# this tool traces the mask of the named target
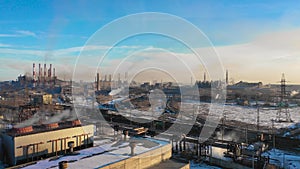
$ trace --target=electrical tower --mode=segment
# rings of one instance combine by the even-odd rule
[[[284,73],[283,72],[282,77],[280,83],[281,83],[280,88],[280,93],[278,107],[279,108],[276,115],[277,116],[276,119],[277,122],[292,122],[290,114],[289,109],[288,101],[286,97],[287,97],[286,86],[286,82]],[[284,113],[285,117],[284,119],[283,115]]]

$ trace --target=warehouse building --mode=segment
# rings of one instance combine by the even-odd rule
[[[0,154],[0,161],[3,161],[3,163],[12,166],[32,161],[38,160],[42,158],[64,154],[70,153],[73,149],[78,150],[83,148],[92,147],[93,145],[94,125],[81,126],[80,120],[73,120],[75,121],[70,121],[58,123],[45,124],[38,126],[28,126],[20,128],[13,128],[5,131],[1,133],[1,142],[2,146]]]

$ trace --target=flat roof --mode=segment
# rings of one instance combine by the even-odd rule
[[[130,154],[131,150],[129,146],[129,141],[134,141],[136,144],[135,151],[135,155],[141,154],[151,150],[153,150],[163,146],[169,144],[169,142],[155,139],[151,138],[145,138],[133,137],[124,141],[125,140],[110,141],[109,143],[105,143],[104,144],[102,140],[101,146],[93,147],[85,149],[78,151],[79,154],[75,155],[68,155],[57,157],[47,159],[38,161],[35,164],[23,167],[25,169],[48,168],[58,168],[59,162],[64,161],[68,161],[68,169],[72,169],[83,168],[87,169],[92,168],[100,168],[123,160],[132,157]],[[97,144],[97,141],[94,142]],[[101,142],[101,140],[98,141]]]

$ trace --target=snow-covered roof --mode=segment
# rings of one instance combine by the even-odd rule
[[[118,141],[100,142],[94,144],[103,144],[100,146],[94,147],[78,151],[79,154],[75,155],[71,155],[61,156],[58,158],[51,158],[39,161],[35,164],[24,167],[24,169],[49,168],[58,168],[59,162],[64,161],[68,161],[68,169],[83,168],[87,169],[90,168],[100,168],[107,165],[126,159],[130,157],[131,150],[129,146],[129,141],[117,140]],[[164,145],[168,144],[168,142],[160,140],[149,138],[132,138],[129,140],[136,142],[135,154],[140,154],[148,151],[154,149],[158,148]]]

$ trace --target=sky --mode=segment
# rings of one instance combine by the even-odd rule
[[[213,74],[214,62],[207,65],[195,59],[192,48],[188,48],[178,39],[174,39],[162,35],[148,34],[139,35],[120,40],[107,55],[105,62],[99,63],[99,56],[113,47],[104,43],[114,38],[119,31],[130,30],[137,26],[143,27],[151,22],[151,18],[145,19],[143,24],[125,24],[102,36],[97,36],[101,30],[110,23],[118,20],[119,18],[138,13],[151,12],[164,13],[181,18],[197,27],[203,34],[204,39],[199,39],[199,44],[207,39],[216,52],[224,71],[228,69],[230,78],[236,82],[241,80],[254,82],[259,81],[266,83],[277,83],[280,79],[283,72],[290,83],[300,83],[300,78],[298,74],[300,70],[300,5],[298,1],[258,1],[254,0],[248,1],[228,0],[203,1],[199,0],[183,1],[179,0],[151,1],[144,0],[138,1],[129,0],[85,1],[33,1],[0,1],[0,8],[0,80],[15,80],[19,74],[32,73],[32,63],[52,63],[56,69],[57,75],[62,79],[70,79],[75,69],[79,72],[78,79],[93,81],[95,74],[95,68],[100,65],[101,72],[109,74],[118,72],[123,74],[125,69],[119,69],[126,66],[129,61],[131,67],[142,69],[138,64],[144,64],[148,66],[164,65],[163,68],[169,71],[169,76],[178,75],[181,81],[189,81],[192,75],[194,80],[202,79],[204,68],[210,67],[208,74]],[[193,46],[193,49],[201,51],[209,46]],[[188,37],[193,38],[189,30],[185,30],[181,33]],[[171,32],[178,27],[168,28]],[[173,62],[173,57],[180,61]],[[80,54],[80,62],[76,62]],[[92,42],[96,39],[97,43]]]

